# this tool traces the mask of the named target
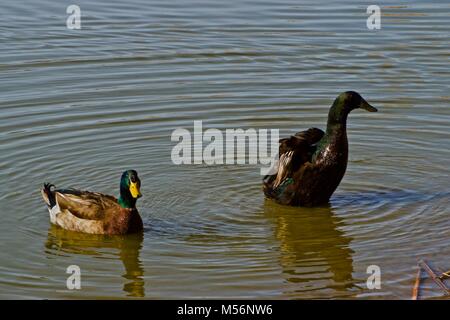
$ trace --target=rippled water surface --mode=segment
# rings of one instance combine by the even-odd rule
[[[449,1],[381,1],[382,29],[374,31],[366,29],[366,1],[97,1],[77,0],[82,12],[82,30],[66,29],[66,7],[75,1],[2,1],[0,29],[0,201],[1,205],[0,298],[205,298],[410,298],[417,258],[426,258],[445,270],[450,267],[449,176],[448,172],[450,128],[449,18]],[[258,165],[176,166],[171,162],[171,132],[178,127],[192,130],[194,120],[202,120],[205,128],[278,128],[283,136],[314,126],[324,128],[328,109],[336,95],[345,90],[359,91],[380,112],[372,114],[357,110],[350,114],[348,128],[350,151],[347,173],[327,207],[310,209],[284,207],[263,199]],[[141,173],[143,198],[137,203],[145,224],[144,234],[124,237],[91,236],[68,232],[51,226],[39,190],[44,181],[117,195],[120,173],[131,167]],[[81,267],[82,290],[66,290],[66,267],[74,264]],[[382,273],[382,288],[375,291],[366,287],[368,265],[379,265]],[[427,297],[441,297],[441,293],[429,282],[424,282]]]

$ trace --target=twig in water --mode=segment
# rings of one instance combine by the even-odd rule
[[[418,300],[420,287],[421,273],[422,269],[419,265],[418,268],[418,269],[415,282],[413,289],[412,298],[412,300]]]
[[[450,291],[445,284],[446,283],[443,283],[439,276],[437,276],[434,272],[429,266],[426,262],[425,260],[419,260],[419,264],[429,275],[436,284],[444,291],[446,295],[450,295]]]

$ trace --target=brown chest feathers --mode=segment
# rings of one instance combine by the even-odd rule
[[[121,208],[120,210],[116,210],[113,214],[108,215],[103,222],[103,230],[104,234],[124,234],[133,233],[143,230],[143,225],[142,220],[137,210],[138,209],[131,209]]]

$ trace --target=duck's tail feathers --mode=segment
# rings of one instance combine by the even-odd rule
[[[263,179],[263,191],[266,197],[271,198],[275,197],[274,196],[273,191],[273,183],[276,178],[276,175],[266,175]]]
[[[42,190],[41,188],[41,193],[43,198],[49,209],[51,209],[57,204],[56,201],[55,192],[51,189],[55,187],[53,184],[48,183],[44,183]]]

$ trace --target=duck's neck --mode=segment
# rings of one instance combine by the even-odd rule
[[[134,209],[135,207],[136,201],[133,199],[123,198],[125,197],[120,196],[118,200],[118,204],[119,203],[121,207],[129,209]]]
[[[346,123],[349,112],[345,106],[335,101],[329,111],[327,126],[325,135],[319,143],[316,151],[313,157],[313,162],[320,163],[324,161],[327,163],[331,163],[333,168],[341,172],[336,177],[338,182],[342,177],[346,167],[348,151],[348,143],[346,129]]]
[[[347,118],[349,113],[349,109],[345,107],[346,106],[335,101],[329,111],[327,126],[326,133],[327,136],[346,135],[346,126]]]
[[[120,196],[118,200],[119,205],[124,208],[133,209],[135,208],[136,203],[136,199],[132,197],[128,187],[125,185],[121,184],[120,189]]]

